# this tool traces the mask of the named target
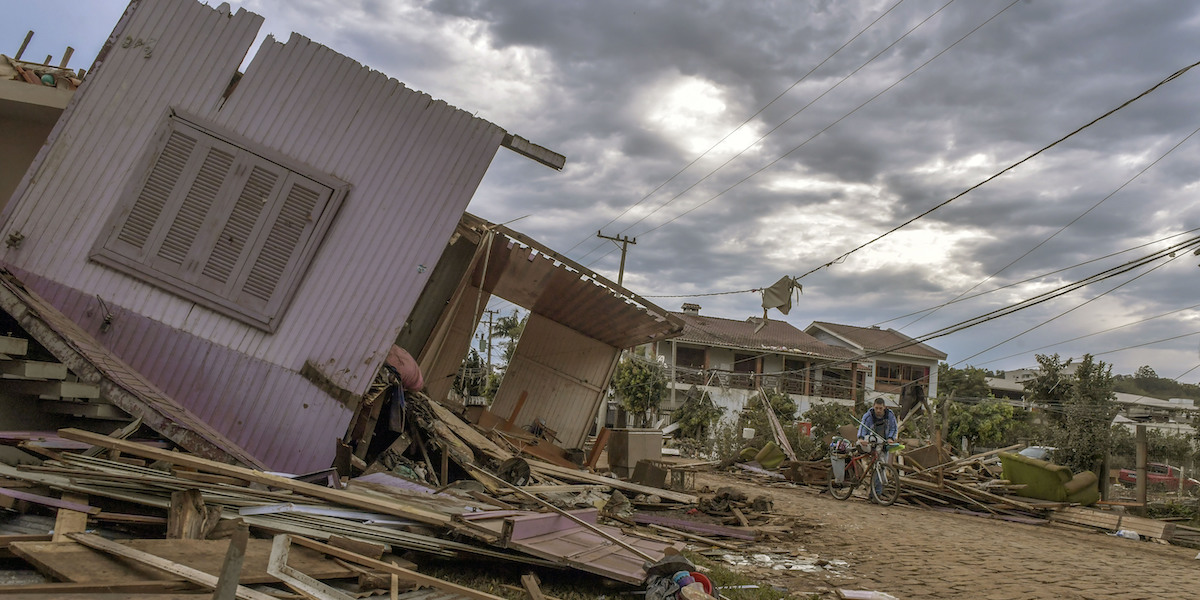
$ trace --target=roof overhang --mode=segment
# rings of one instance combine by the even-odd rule
[[[460,234],[470,235],[489,247],[480,249],[486,253],[471,275],[473,285],[578,332],[617,348],[628,348],[677,336],[685,327],[682,320],[641,297],[532,239],[503,225],[492,224],[469,213],[463,216]]]

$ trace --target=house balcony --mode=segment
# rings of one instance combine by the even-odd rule
[[[737,389],[771,389],[794,395],[805,395],[810,394],[832,399],[852,399],[851,389],[840,382],[825,382],[815,381],[808,387],[805,377],[792,375],[745,373],[714,369],[699,369],[683,367],[675,367],[674,381],[681,385],[714,386]]]

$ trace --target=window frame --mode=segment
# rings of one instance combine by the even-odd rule
[[[351,188],[349,184],[237,134],[172,108],[163,115],[124,186],[115,206],[93,244],[89,259],[155,287],[267,332],[276,331],[311,267]],[[172,182],[140,248],[120,241],[120,235],[175,132],[198,138],[189,150],[179,178]],[[225,171],[181,262],[174,266],[162,258],[164,239],[179,222],[180,212],[197,186],[197,176],[210,158],[212,148],[233,153],[232,165]],[[253,225],[237,248],[234,261],[220,290],[207,289],[215,281],[202,276],[239,204],[250,193],[247,184],[258,171],[274,175],[270,192],[252,221]],[[264,257],[263,248],[278,229],[297,226],[282,212],[295,206],[295,195],[315,191],[304,180],[328,189],[328,196],[320,189],[308,216],[308,224],[302,225],[265,299],[247,287],[247,280],[257,268],[256,260]]]

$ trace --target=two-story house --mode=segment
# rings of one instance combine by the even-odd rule
[[[883,396],[891,403],[902,404],[902,400],[917,400],[936,396],[938,363],[947,358],[947,354],[916,340],[893,329],[882,329],[878,327],[862,327],[817,321],[809,325],[805,332],[824,343],[850,350],[865,358],[861,361],[865,367],[858,385],[873,397]]]
[[[739,320],[700,315],[700,305],[688,303],[682,306],[683,311],[670,313],[684,322],[684,328],[680,336],[653,344],[652,354],[667,366],[671,394],[661,407],[661,412],[667,414],[678,408],[686,398],[686,392],[693,386],[709,393],[715,404],[726,409],[723,418],[732,421],[761,388],[787,393],[796,401],[799,415],[813,404],[832,401],[852,405],[857,394],[855,372],[858,353],[851,349],[826,344],[784,321],[770,320],[764,325],[759,317]]]

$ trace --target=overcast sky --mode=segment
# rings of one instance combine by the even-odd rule
[[[284,41],[292,30],[568,157],[561,173],[501,149],[469,210],[523,232],[616,280],[619,251],[595,233],[636,237],[627,259],[625,286],[672,311],[688,300],[702,305],[702,314],[739,319],[761,313],[759,294],[746,292],[691,298],[677,296],[764,288],[785,275],[801,276],[986,179],[1200,60],[1200,4],[1170,0],[919,0],[775,2],[689,2],[526,0],[248,0],[230,3],[265,16],[264,32]],[[1164,249],[1164,239],[1200,227],[1200,135],[1200,71],[1196,68],[1022,165],[837,263],[803,277],[804,292],[789,315],[770,313],[801,328],[815,320],[894,327],[915,338]],[[1160,262],[1005,317],[929,342],[950,355],[949,362],[1001,370],[1033,365],[1033,353],[1094,354],[1125,374],[1144,364],[1173,379],[1200,364],[1200,262],[1190,249]],[[71,66],[87,68],[127,3],[120,0],[1,1],[0,51],[12,56],[28,28],[37,31],[25,59],[77,48]],[[948,302],[979,284],[973,293],[1011,286],[954,304],[922,319],[905,315]],[[1069,340],[1153,317],[1157,318],[1077,340]],[[1200,381],[1200,367],[1180,379]],[[1041,323],[1034,331],[987,349]],[[1178,244],[1200,233],[1169,238]]]

